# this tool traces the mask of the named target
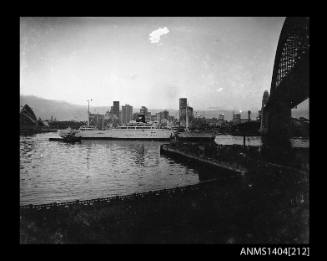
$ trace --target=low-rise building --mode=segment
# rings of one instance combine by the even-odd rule
[[[233,117],[232,121],[233,125],[236,125],[241,123],[241,113],[233,113]]]

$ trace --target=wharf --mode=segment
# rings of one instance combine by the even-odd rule
[[[160,146],[160,153],[165,154],[172,156],[179,157],[185,160],[198,162],[197,163],[199,164],[219,168],[217,169],[222,169],[235,173],[242,175],[246,175],[245,174],[248,170],[244,167],[233,164],[231,164],[224,162],[220,162],[212,158],[208,157],[202,157],[190,154],[179,150],[172,147],[168,144],[164,144]]]

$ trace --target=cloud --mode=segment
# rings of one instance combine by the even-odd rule
[[[137,74],[136,73],[132,73],[128,76],[130,77],[128,78],[133,80],[137,78]]]
[[[158,29],[153,31],[149,34],[149,38],[150,42],[154,44],[156,43],[160,44],[160,38],[161,36],[169,33],[170,32],[168,28],[166,27],[162,27],[164,28],[158,28]]]
[[[216,89],[217,92],[221,92],[223,89],[224,88],[220,88]]]

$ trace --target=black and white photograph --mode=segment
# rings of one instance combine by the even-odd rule
[[[19,244],[153,244],[280,245],[305,245],[310,243],[309,157],[310,143],[309,85],[310,17],[187,17],[165,16],[59,17],[20,16],[19,22]],[[286,255],[309,255],[310,248],[286,248]],[[253,254],[242,249],[243,254]]]

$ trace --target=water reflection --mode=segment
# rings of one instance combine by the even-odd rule
[[[236,144],[239,145],[243,145],[243,136],[222,135],[217,135],[215,139],[215,143],[222,145],[232,145]],[[309,139],[307,138],[292,138],[291,140],[290,138],[291,145],[296,148],[298,147],[305,148],[309,148]],[[246,138],[246,146],[261,146],[262,144],[261,137],[259,136],[249,136],[247,137]]]
[[[86,147],[86,161],[87,169],[91,168],[90,167],[90,147]]]
[[[139,165],[144,166],[145,160],[145,156],[146,150],[145,152],[144,144],[141,144],[136,146],[134,151],[136,152],[135,155],[135,163]]]

